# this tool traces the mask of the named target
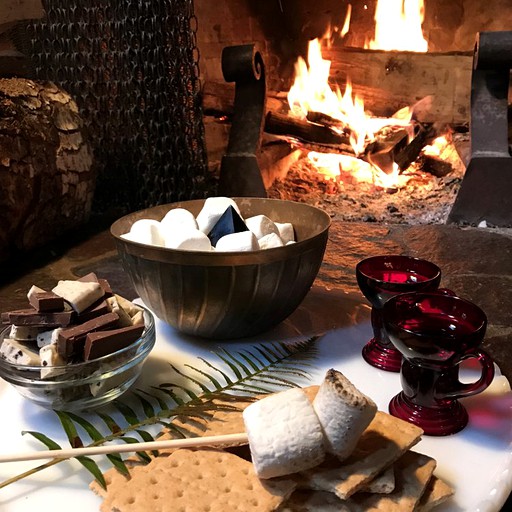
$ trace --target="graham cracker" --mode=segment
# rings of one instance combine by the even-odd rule
[[[335,493],[339,498],[345,500],[361,489],[381,472],[388,467],[420,440],[423,431],[418,427],[385,413],[378,411],[375,417],[362,435],[352,455],[342,462],[332,460],[316,468],[302,472],[297,478],[299,487]]]
[[[351,497],[347,502],[351,512],[368,512],[373,511],[392,512],[396,511],[405,512],[413,512],[425,490],[432,476],[436,466],[436,462],[433,458],[412,451],[408,451],[394,464],[395,474],[395,488],[392,493],[384,495],[364,493],[359,493]]]
[[[395,480],[394,467],[390,466],[368,483],[362,487],[361,492],[365,492],[379,494],[388,494],[392,492],[395,488]]]
[[[418,504],[418,510],[422,512],[426,512],[431,510],[435,507],[449,499],[454,493],[454,489],[447,484],[442,480],[434,475],[429,482],[425,491]]]
[[[350,512],[350,508],[334,494],[326,491],[300,490],[296,490],[287,501],[283,503],[279,509],[279,512]]]
[[[214,400],[215,405],[221,407],[221,409],[212,411],[210,417],[177,417],[171,422],[176,426],[188,437],[198,437],[237,433],[244,432],[245,428],[242,415],[243,410],[254,400],[237,397],[237,401],[225,400]],[[127,480],[127,477],[114,468],[105,471],[103,475],[108,486],[119,483]],[[181,437],[175,431],[165,428],[162,433],[157,440],[177,439]],[[129,467],[131,473],[137,466],[143,466],[147,463],[142,462],[137,458],[133,456],[126,459],[125,462]],[[89,485],[90,489],[101,497],[105,497],[107,493],[95,480]],[[166,456],[174,450],[160,450],[160,456]],[[247,458],[247,454],[242,451],[237,455]],[[225,406],[229,406],[231,410],[221,410]],[[234,445],[230,444],[227,448]],[[149,452],[148,455],[153,456]]]
[[[354,495],[347,500],[341,500],[333,493],[324,491],[302,490],[296,491],[280,508],[278,512],[412,512],[418,504],[421,496],[425,492],[431,481],[435,479],[432,475],[436,465],[435,460],[427,456],[408,450],[394,465],[394,473],[396,474],[394,491],[388,494],[379,494],[363,492]]]
[[[139,467],[132,474],[131,479],[109,487],[107,495],[100,508],[101,512],[146,512],[151,509],[161,512],[176,512],[180,510],[190,512],[227,512],[273,512],[291,495],[296,485],[291,479],[281,479],[273,481],[261,481],[255,473],[251,463],[222,450],[212,449],[178,449],[168,456],[155,458],[147,466]]]

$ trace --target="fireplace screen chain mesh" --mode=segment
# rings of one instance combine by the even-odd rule
[[[98,178],[95,197],[95,211],[115,206],[133,210],[158,204],[206,196],[209,187],[199,82],[198,50],[196,43],[197,24],[192,0],[47,0],[43,2],[47,15],[45,19],[32,21],[19,27],[17,40],[33,64],[33,79],[54,81],[76,99],[89,132],[88,136],[98,164]]]

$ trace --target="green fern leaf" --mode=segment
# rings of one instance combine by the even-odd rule
[[[170,380],[147,390],[139,390],[134,394],[136,403],[131,405],[119,400],[112,404],[126,421],[126,425],[121,424],[110,415],[97,411],[96,416],[100,422],[98,426],[74,413],[56,412],[66,435],[72,447],[82,446],[83,442],[76,427],[84,430],[93,442],[89,446],[102,444],[116,440],[130,444],[154,438],[144,429],[153,425],[161,425],[176,437],[186,437],[192,434],[186,429],[186,424],[201,426],[218,410],[240,410],[235,406],[240,399],[249,400],[255,395],[275,392],[278,388],[300,385],[295,379],[306,380],[310,378],[309,371],[316,354],[315,342],[317,337],[291,344],[277,343],[256,346],[233,353],[223,349],[213,353],[226,367],[217,366],[203,358],[198,358],[207,369],[199,369],[191,365],[186,365],[187,372],[169,365],[174,374]],[[0,488],[59,463],[66,459],[55,459],[0,483]],[[76,458],[98,481],[104,488],[105,481],[95,462],[86,457]],[[38,432],[28,431],[24,433],[31,435],[51,449],[60,449],[59,445],[44,434]],[[119,455],[111,455],[109,459],[112,465],[125,475],[129,470]],[[151,459],[147,452],[135,452],[141,461],[148,463]],[[173,380],[177,377],[191,385],[178,384]],[[186,423],[176,424],[175,419],[183,419]],[[196,387],[202,391],[199,395],[192,387]]]
[[[94,460],[88,457],[81,456],[75,458],[83,467],[87,469],[101,486],[105,490],[107,489],[107,485],[105,479],[101,470]]]
[[[66,434],[71,447],[74,448],[83,447],[84,444],[78,433],[74,423],[68,413],[61,411],[56,411],[62,426]]]
[[[62,449],[60,445],[46,436],[45,434],[35,431],[22,431],[22,435],[26,435],[26,434],[30,435],[45,445],[48,449],[53,450],[57,450]]]

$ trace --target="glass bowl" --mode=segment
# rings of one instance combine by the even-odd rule
[[[41,369],[48,367],[13,364],[0,357],[0,377],[10,384],[24,397],[36,404],[48,409],[71,411],[77,411],[97,408],[117,398],[130,388],[140,374],[144,362],[155,344],[155,325],[152,313],[144,307],[145,327],[141,337],[131,345],[106,356],[82,363],[54,366],[51,377],[41,379]],[[0,347],[10,330],[10,326],[0,331]]]

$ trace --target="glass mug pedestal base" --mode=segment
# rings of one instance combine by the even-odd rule
[[[392,347],[385,347],[380,344],[373,338],[362,348],[362,355],[366,362],[373,366],[386,371],[399,373],[401,367],[402,357],[401,353]]]
[[[389,402],[389,414],[421,427],[426,435],[437,436],[444,436],[454,434],[464,429],[468,422],[468,415],[466,409],[456,400],[438,407],[431,407],[423,406],[412,403],[404,393],[400,392]]]

